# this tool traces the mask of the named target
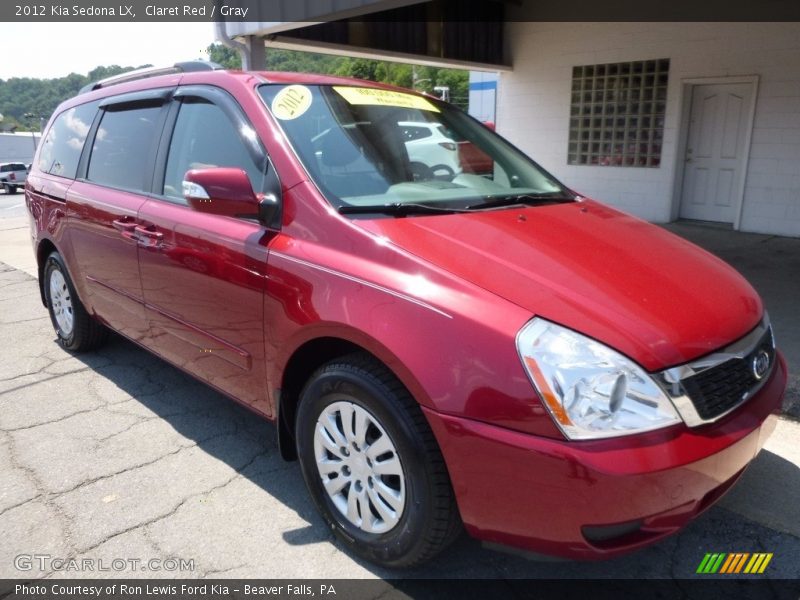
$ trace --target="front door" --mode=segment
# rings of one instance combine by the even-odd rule
[[[197,212],[189,207],[182,196],[182,181],[187,170],[214,167],[239,167],[245,170],[254,186],[260,188],[262,168],[241,136],[250,128],[233,120],[230,105],[226,110],[205,98],[182,95],[178,101],[177,115],[162,170],[156,172],[155,196],[145,202],[139,211],[137,221],[151,234],[151,244],[140,247],[139,264],[147,317],[150,324],[150,338],[147,345],[170,361],[203,380],[261,411],[268,414],[266,370],[264,355],[264,293],[266,285],[267,245],[271,234],[256,221]],[[217,90],[211,97],[223,95]]]
[[[741,185],[745,170],[745,145],[754,95],[753,85],[749,83],[694,85],[692,95],[689,130],[686,151],[680,215],[682,218],[733,224],[736,220],[742,189]]]

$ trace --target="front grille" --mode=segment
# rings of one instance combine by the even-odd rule
[[[705,420],[716,418],[730,410],[746,399],[753,390],[762,384],[771,371],[775,358],[775,353],[771,328],[768,328],[753,350],[742,358],[734,358],[698,373],[681,381],[699,416]],[[761,351],[765,351],[769,357],[770,370],[761,380],[757,379],[753,371],[753,360]]]

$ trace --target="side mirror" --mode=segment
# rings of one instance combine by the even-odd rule
[[[183,195],[190,207],[199,212],[234,217],[257,217],[259,212],[259,200],[252,188],[249,178],[244,170],[237,168],[214,168],[189,170],[184,176],[182,187]]]
[[[486,128],[493,132],[497,131],[496,130],[496,127],[494,122],[490,121],[484,121],[483,124]]]

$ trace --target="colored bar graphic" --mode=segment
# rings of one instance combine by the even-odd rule
[[[741,569],[747,559],[751,555],[748,553],[736,553],[734,554],[730,554],[728,559],[720,571],[720,573],[727,574],[738,573]]]
[[[771,560],[773,556],[773,553],[770,553],[766,554],[765,558],[761,564],[760,568],[758,572],[763,573]]]
[[[722,567],[720,572],[725,573],[729,572],[729,570],[738,560],[739,555],[735,554],[729,554]]]
[[[726,556],[726,553],[707,553],[696,572],[704,574],[713,574],[717,572]]]
[[[755,553],[745,569],[743,573],[759,574],[763,573],[773,556],[773,553]]]
[[[745,574],[762,574],[773,557],[773,553],[706,553],[700,564],[697,568],[696,573],[701,574],[738,574],[743,572]]]
[[[716,560],[711,567],[711,573],[717,573],[722,563],[726,556],[726,554],[725,553],[721,553]]]
[[[706,553],[703,559],[698,567],[696,571],[696,573],[707,573],[706,568],[707,564],[710,560],[711,554],[707,553]]]
[[[731,572],[739,573],[742,569],[748,557],[750,556],[749,553],[744,553],[741,559],[736,566],[735,571]]]

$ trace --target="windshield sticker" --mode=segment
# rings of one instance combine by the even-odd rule
[[[377,105],[424,110],[432,112],[440,112],[438,108],[426,99],[422,97],[411,94],[388,90],[369,88],[364,88],[344,86],[334,86],[334,90],[338,93],[351,105]]]
[[[312,104],[312,94],[310,89],[302,85],[291,85],[278,92],[271,104],[271,110],[274,116],[281,120],[291,120],[302,116]]]

